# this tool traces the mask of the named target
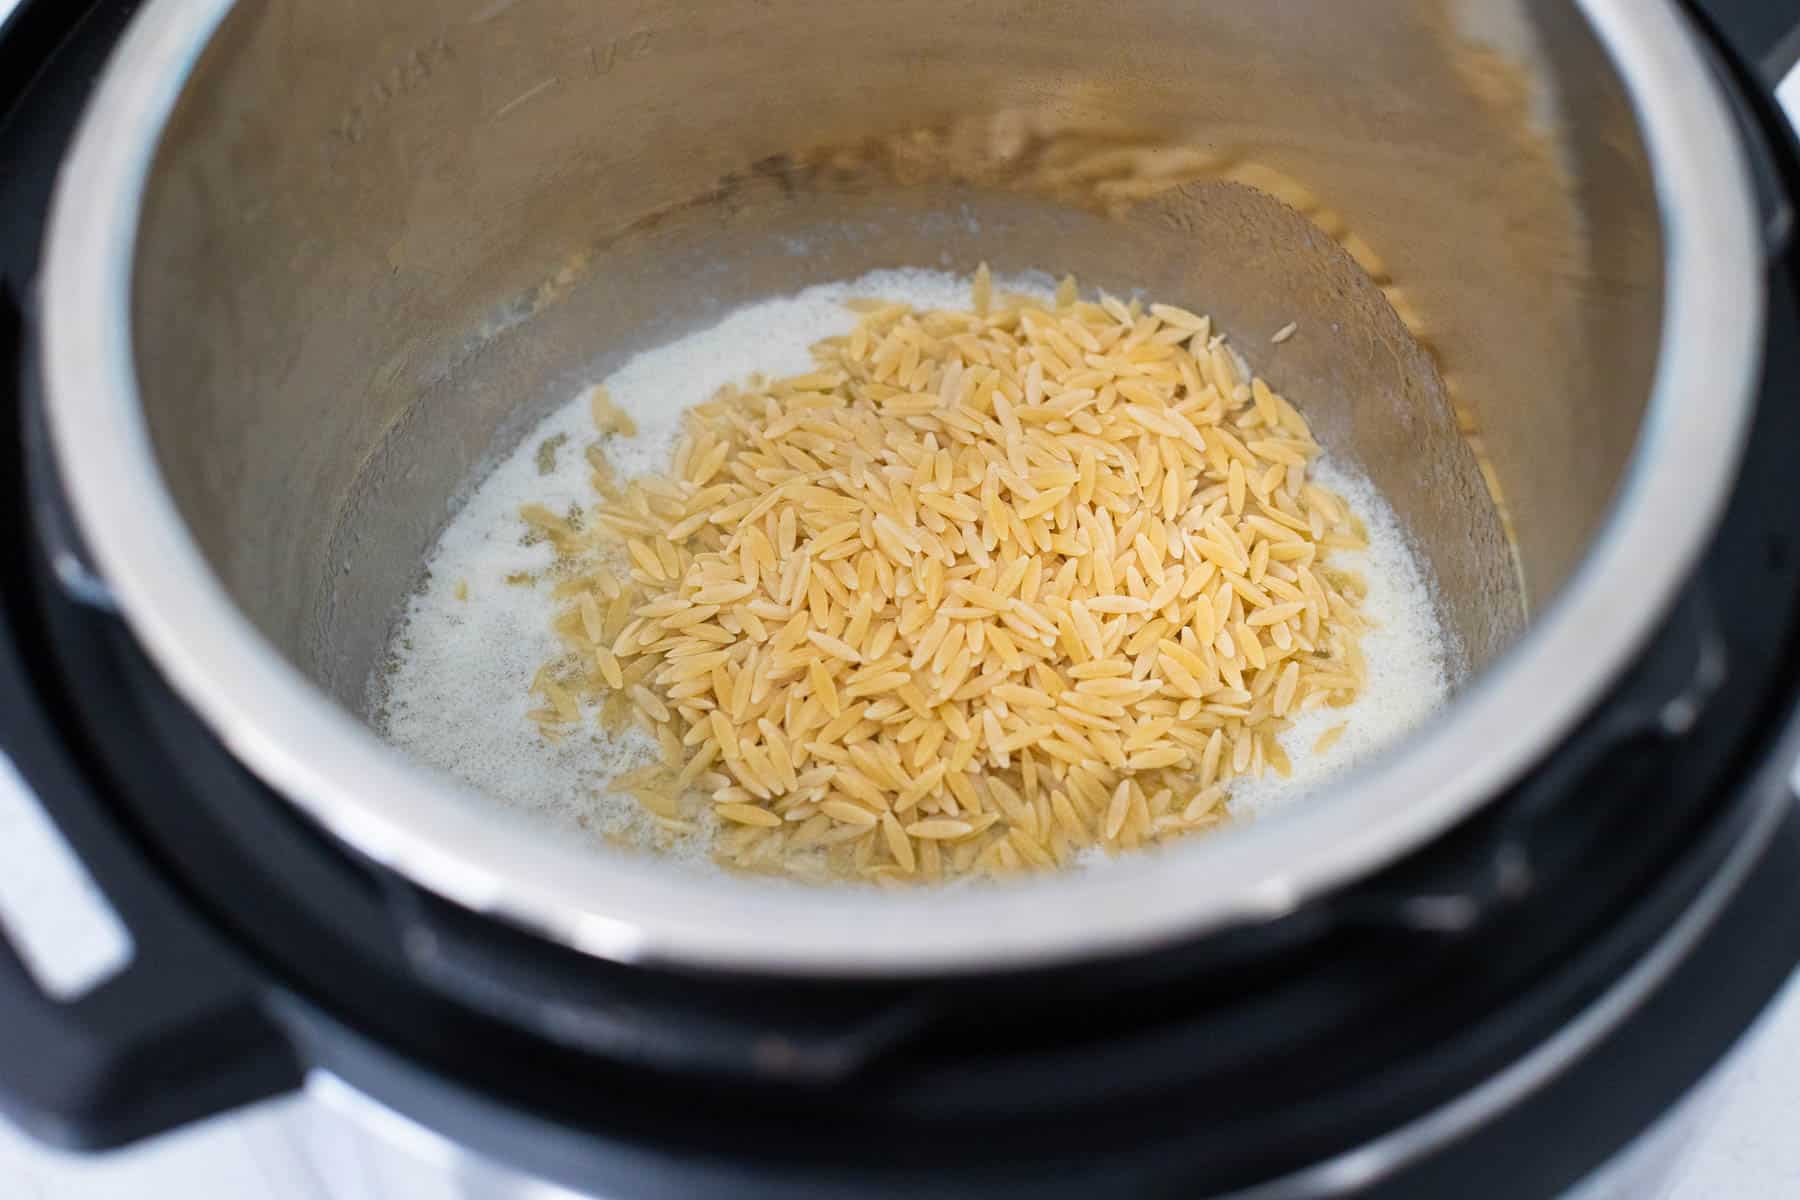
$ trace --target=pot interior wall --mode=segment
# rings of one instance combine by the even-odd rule
[[[393,617],[470,476],[559,402],[636,351],[704,325],[742,302],[887,266],[1040,269],[1209,311],[1259,371],[1302,406],[1329,449],[1371,476],[1415,538],[1471,671],[1493,659],[1568,578],[1616,491],[1642,419],[1658,337],[1662,246],[1646,156],[1615,76],[1577,14],[1563,4],[1173,0],[1099,6],[1072,0],[760,0],[315,3],[243,0],[197,66],[154,164],[138,246],[134,323],[143,402],[168,485],[219,574],[252,619],[300,668],[358,710]],[[1268,336],[1292,320],[1302,334],[1275,348]]]

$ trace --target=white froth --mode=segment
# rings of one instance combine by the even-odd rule
[[[652,845],[690,864],[707,864],[708,825],[693,837],[679,837],[656,825],[631,797],[606,791],[608,780],[657,756],[654,740],[635,727],[617,738],[603,734],[592,717],[562,742],[547,741],[525,714],[538,703],[526,692],[539,666],[562,651],[550,626],[557,610],[549,582],[535,579],[552,565],[553,552],[546,543],[526,544],[519,508],[533,501],[559,512],[594,503],[584,448],[596,439],[585,388],[536,427],[482,479],[440,535],[426,563],[426,578],[395,627],[387,674],[374,685],[383,734],[416,759],[448,772],[496,798],[570,828]],[[967,305],[969,281],[940,271],[887,271],[758,303],[735,311],[715,326],[639,354],[603,381],[614,403],[634,418],[638,436],[598,438],[617,474],[625,478],[668,470],[684,410],[756,372],[773,377],[808,371],[814,341],[851,331],[858,317],[844,303],[854,297],[877,297],[935,309]],[[551,473],[539,471],[539,447],[560,436]],[[530,583],[507,583],[507,576],[526,576]]]
[[[708,866],[709,826],[686,838],[658,827],[629,796],[607,792],[607,780],[656,756],[655,741],[639,730],[609,738],[591,718],[561,742],[546,741],[525,714],[538,703],[526,692],[539,665],[561,652],[551,626],[556,610],[549,582],[536,579],[553,563],[547,543],[526,544],[520,506],[535,501],[557,511],[594,503],[583,449],[595,440],[585,388],[523,439],[475,488],[441,534],[429,557],[425,579],[396,626],[386,676],[374,684],[385,736],[417,759],[453,774],[483,792],[567,828],[657,847],[683,863]],[[1354,706],[1304,713],[1282,740],[1294,765],[1292,778],[1240,782],[1233,788],[1232,810],[1250,815],[1302,795],[1406,733],[1445,700],[1448,690],[1446,648],[1425,578],[1392,511],[1365,479],[1325,461],[1316,470],[1367,522],[1371,546],[1365,553],[1334,553],[1332,563],[1363,572],[1369,585],[1365,611],[1377,624],[1363,639],[1370,679]],[[811,369],[810,344],[851,330],[858,316],[843,305],[853,297],[877,297],[923,308],[959,308],[968,304],[969,280],[942,271],[883,271],[747,306],[709,328],[637,355],[604,381],[614,403],[635,419],[638,436],[599,438],[608,459],[623,478],[667,470],[684,410],[756,372],[774,378]],[[1323,756],[1310,753],[1319,733],[1347,721],[1345,735]],[[1042,280],[1027,276],[1004,286],[1048,296]],[[540,447],[560,436],[551,472],[540,471]]]
[[[1437,615],[1428,581],[1395,514],[1376,488],[1363,477],[1323,457],[1309,468],[1309,478],[1340,495],[1365,522],[1370,541],[1366,551],[1333,551],[1330,565],[1362,574],[1368,585],[1362,613],[1374,624],[1360,640],[1367,665],[1367,681],[1354,702],[1342,708],[1323,706],[1298,714],[1280,739],[1293,767],[1290,777],[1244,778],[1233,784],[1230,801],[1234,815],[1255,815],[1309,793],[1401,739],[1446,702],[1449,692],[1449,646]],[[1346,729],[1322,755],[1311,752],[1319,737],[1339,723]]]

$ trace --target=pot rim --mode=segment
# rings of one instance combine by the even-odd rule
[[[1762,264],[1748,166],[1728,108],[1673,0],[1576,0],[1630,93],[1650,157],[1666,249],[1662,333],[1649,406],[1619,495],[1581,566],[1521,639],[1415,736],[1334,785],[1330,798],[1118,864],[1051,878],[899,893],[843,888],[823,898],[806,885],[700,874],[650,859],[574,846],[443,775],[418,767],[311,684],[238,610],[190,534],[162,480],[135,380],[131,314],[135,243],[144,189],[166,120],[231,0],[151,0],[134,20],[103,75],[56,185],[41,283],[44,382],[52,445],[82,533],[130,628],[168,680],[239,760],[331,833],[372,860],[455,902],[603,958],[782,973],[889,975],[1021,967],[1146,947],[1246,920],[1265,919],[1394,860],[1462,819],[1523,773],[1599,699],[1667,612],[1721,514],[1749,423],[1763,323]]]

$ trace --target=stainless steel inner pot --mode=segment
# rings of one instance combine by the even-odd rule
[[[377,5],[268,0],[150,0],[111,63],[60,183],[43,285],[48,395],[55,449],[83,530],[126,618],[175,685],[245,763],[346,842],[446,895],[607,957],[848,973],[974,968],[1120,949],[1272,912],[1394,857],[1478,806],[1566,732],[1648,635],[1716,519],[1744,427],[1763,314],[1745,166],[1723,103],[1671,0],[1446,0],[1080,3],[1076,0],[645,0],[393,0]],[[1430,569],[1466,675],[1455,702],[1425,730],[1313,802],[1209,839],[1081,876],[896,896],[709,877],[560,840],[387,749],[358,717],[391,622],[470,474],[574,390],[638,350],[704,325],[739,303],[883,266],[973,264],[1045,270],[1203,308],[1396,507]],[[1292,320],[1304,333],[1273,352],[1269,334]]]

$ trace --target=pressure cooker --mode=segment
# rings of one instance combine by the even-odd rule
[[[0,34],[6,366],[0,776],[10,854],[0,889],[0,1107],[43,1140],[101,1151],[279,1095],[300,1093],[321,1170],[372,1173],[381,1194],[671,1196],[1093,1193],[1199,1196],[1640,1194],[1712,1070],[1800,959],[1800,517],[1789,466],[1800,447],[1793,208],[1800,158],[1769,90],[1800,50],[1800,18],[1752,5],[1646,0],[1190,3],[406,0],[366,7],[281,0],[24,3]],[[594,375],[749,301],[878,268],[989,260],[1203,304],[1233,334],[1300,326],[1275,379],[1396,509],[1459,649],[1452,699],[1415,734],[1304,803],[1102,870],[951,889],[818,889],[688,870],[553,833],[403,756],[377,736],[367,683],[433,540],[479,465]],[[1073,148],[1149,166],[1148,179],[1053,169]]]

